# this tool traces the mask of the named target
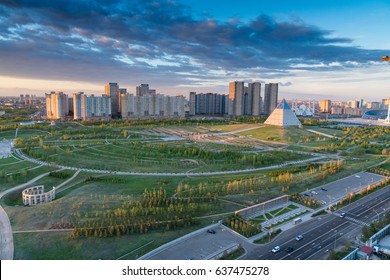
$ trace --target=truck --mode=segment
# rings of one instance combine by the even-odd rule
[[[374,244],[373,247],[374,253],[378,254],[379,255],[384,255],[390,257],[390,246],[381,245],[377,244]]]

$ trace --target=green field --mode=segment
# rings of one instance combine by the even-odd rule
[[[40,147],[34,147],[23,150],[32,157],[41,159],[47,162],[69,166],[102,170],[137,172],[185,172],[189,171],[196,172],[202,172],[236,170],[261,167],[265,166],[278,164],[288,161],[300,159],[301,155],[289,151],[251,152],[247,152],[248,148],[240,148],[236,146],[213,143],[209,144],[202,143],[198,144],[191,141],[184,140],[166,143],[158,142],[151,142],[145,143],[138,141],[114,144],[106,143],[99,145],[93,144],[65,146],[61,146],[60,144]]]
[[[286,143],[294,143],[305,142],[305,137],[316,137],[316,135],[310,132],[309,132],[302,128],[293,127],[285,128],[273,126],[266,126],[261,128],[243,132],[240,132],[239,135],[250,136],[257,139],[268,141]]]
[[[28,155],[54,164],[28,171],[35,164],[10,158],[0,160],[0,191],[22,184],[43,173],[54,170],[56,163],[75,167],[116,171],[160,172],[178,172],[185,173],[181,177],[130,176],[82,172],[64,187],[53,202],[32,207],[21,207],[21,189],[7,195],[0,201],[10,219],[14,231],[15,259],[134,259],[163,244],[190,232],[230,216],[236,210],[272,199],[281,195],[301,192],[363,170],[384,160],[386,156],[369,154],[364,148],[380,149],[354,139],[342,139],[348,143],[340,147],[340,142],[306,131],[311,129],[330,134],[341,135],[341,130],[311,126],[303,128],[283,128],[267,126],[259,128],[262,124],[239,123],[226,125],[214,125],[225,121],[198,124],[194,121],[187,124],[173,121],[141,121],[140,126],[135,122],[110,122],[98,124],[89,123],[87,127],[74,123],[59,123],[54,127],[46,128],[50,134],[38,130],[21,129],[19,143]],[[303,155],[295,151],[316,151],[334,157],[324,158],[320,162],[303,163],[277,169],[239,174],[190,177],[185,172],[206,172],[243,169],[275,165],[288,161],[306,159],[308,155]],[[256,128],[229,136],[229,143],[221,141],[222,137],[211,137],[200,143],[189,139],[164,141],[158,136],[152,135],[155,128],[163,128],[171,131],[173,135],[182,132],[206,133],[228,132]],[[69,171],[68,177],[45,176],[33,184],[43,184],[49,188],[57,186],[72,176],[75,171]],[[293,210],[293,206],[283,209],[278,209],[254,219],[252,223],[260,223]],[[387,139],[388,131],[382,129],[372,130],[366,129],[364,135],[371,141]],[[335,171],[330,168],[329,160],[336,164],[335,153],[345,154],[342,166]],[[259,141],[249,141],[239,135],[267,141],[266,151]],[[0,138],[12,138],[15,131],[0,132]],[[347,137],[356,137],[361,131],[354,128],[349,131]],[[70,229],[63,233],[57,229]],[[123,228],[127,229],[121,232],[115,228]],[[33,232],[36,230],[47,230],[47,232]],[[386,147],[386,143],[379,148]]]

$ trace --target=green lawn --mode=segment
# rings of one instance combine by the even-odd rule
[[[305,137],[312,137],[316,135],[310,132],[305,129],[294,127],[285,128],[274,126],[266,126],[261,128],[253,130],[238,133],[241,135],[248,136],[262,140],[277,142],[286,143],[294,143],[303,142]]]

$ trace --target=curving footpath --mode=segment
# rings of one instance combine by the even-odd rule
[[[0,205],[0,260],[12,260],[14,255],[13,233],[9,218],[7,214],[4,209]],[[12,188],[7,190],[0,193],[0,199],[5,195],[13,191],[24,188],[30,184],[40,179],[45,176],[46,176],[51,172],[47,172],[36,177],[25,183]]]
[[[156,173],[144,172],[130,172],[118,171],[100,170],[59,165],[56,165],[58,168],[70,170],[90,172],[93,173],[100,173],[120,175],[125,175],[148,176],[161,176],[165,177],[178,176],[211,176],[218,175],[237,174],[253,172],[265,170],[269,170],[281,168],[286,166],[309,162],[331,157],[332,156],[326,155],[321,155],[319,156],[302,160],[287,162],[277,165],[255,168],[236,170],[225,171],[207,172],[194,172],[172,173],[162,173],[154,172]],[[51,165],[51,163],[46,162],[31,158],[24,154],[20,149],[15,149],[15,155],[22,159],[36,164],[43,165]]]

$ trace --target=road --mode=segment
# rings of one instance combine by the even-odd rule
[[[390,212],[390,186],[386,187],[343,208],[335,213],[313,219],[289,230],[283,233],[274,241],[248,253],[243,259],[265,259],[269,260],[294,259],[324,259],[328,254],[330,250],[343,244],[345,240],[356,241],[356,237],[360,234],[361,228],[378,218],[378,214],[386,214]],[[273,253],[271,249],[276,246],[280,246],[281,250],[277,253]],[[298,235],[304,235],[303,240],[297,242],[294,238]],[[291,253],[286,252],[286,248],[290,246],[295,250]],[[343,218],[339,217],[340,212],[345,212],[346,216]]]

